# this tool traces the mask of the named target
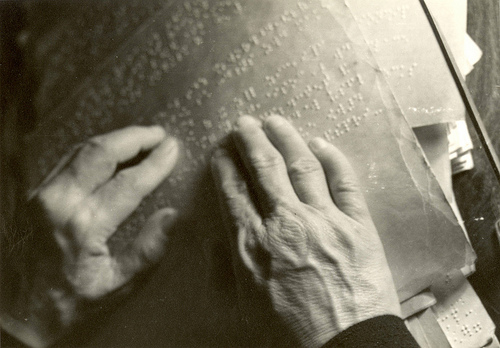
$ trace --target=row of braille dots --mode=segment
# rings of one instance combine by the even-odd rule
[[[282,40],[288,37],[288,33],[285,27],[287,23],[295,22],[301,18],[300,12],[305,12],[308,8],[308,4],[299,4],[299,11],[291,10],[286,10],[279,16],[281,22],[277,21],[273,23],[268,23],[258,30],[256,34],[251,35],[247,41],[243,42],[229,54],[225,62],[219,62],[214,64],[213,71],[219,75],[218,85],[225,83],[230,78],[234,76],[239,76],[243,73],[247,72],[249,68],[254,65],[255,54],[252,49],[260,47],[266,56],[273,52],[273,47],[280,47],[282,44]]]
[[[265,76],[266,84],[269,87],[273,87],[273,89],[265,94],[267,98],[276,98],[281,95],[287,95],[289,91],[293,92],[296,88],[297,82],[305,76],[305,71],[301,69],[297,69],[298,64],[295,60],[291,62],[286,62],[279,66],[278,66],[274,75]],[[329,77],[326,73],[326,69],[323,63],[319,62],[320,69],[324,76],[322,84],[305,85],[307,86],[298,94],[293,95],[286,103],[287,106],[295,108],[299,99],[310,98],[313,91],[317,91],[322,90],[326,87]],[[320,49],[324,42],[320,42],[313,45],[308,49],[304,50],[301,55],[301,61],[308,61],[307,56],[312,52],[314,56],[318,56]],[[287,69],[296,69],[296,78],[289,78],[282,81],[278,86],[277,83],[280,79],[282,72]],[[316,75],[313,69],[311,69],[311,75]],[[311,106],[313,108],[318,104],[313,102]],[[304,108],[309,109],[309,105]]]
[[[341,122],[337,122],[335,129],[328,129],[323,132],[323,136],[326,140],[330,141],[346,134],[350,131],[352,126],[359,127],[363,119],[368,117],[369,113],[369,108],[366,108],[362,116],[354,115],[348,118]],[[317,122],[307,122],[305,127],[310,128],[317,128]],[[381,108],[373,113],[374,116],[379,116],[382,112]],[[331,119],[331,113],[333,113],[333,109],[330,109],[327,119]]]
[[[147,10],[153,5],[146,6],[142,5],[138,6],[137,1],[119,5],[117,9],[115,3],[110,1],[105,1],[89,6],[85,6],[76,13],[77,17],[71,21],[67,22],[59,38],[51,51],[46,53],[49,60],[53,60],[59,70],[62,64],[68,64],[69,68],[68,73],[74,70],[74,62],[80,60],[88,55],[98,56],[106,46],[107,41],[96,40],[96,35],[98,36],[106,30],[107,35],[117,38],[131,22],[135,24],[152,12]]]
[[[217,142],[218,138],[214,131],[219,127],[215,127],[212,120],[208,119],[203,119],[201,123],[204,131],[202,131],[205,135],[200,136],[199,130],[195,130],[196,121],[192,118],[184,119],[178,122],[176,114],[170,114],[162,110],[153,117],[153,122],[161,124],[168,124],[169,133],[178,138],[182,138],[185,143],[203,150],[210,148]],[[222,129],[222,126],[218,128]]]
[[[311,58],[316,58],[320,56],[320,49],[324,43],[324,39],[322,41],[314,43],[307,49],[302,52],[301,56],[301,60],[302,62],[306,62],[311,60]]]
[[[361,102],[364,100],[361,93],[357,93],[347,99],[347,104],[348,104],[347,108],[341,103],[337,103],[337,108],[330,108],[327,115],[327,119],[336,120],[338,116],[344,116],[352,112],[355,108],[357,102]],[[369,109],[370,108],[366,108],[363,114],[363,118],[368,117]]]
[[[211,18],[217,23],[221,23],[230,20],[233,15],[238,15],[243,12],[243,8],[240,2],[236,0],[221,0],[217,1],[199,0],[193,0],[189,1],[184,1],[182,5],[178,8],[182,8],[186,14],[192,15],[193,17],[198,19],[202,18],[206,19]],[[177,16],[174,20],[180,20]]]
[[[211,92],[208,92],[208,81],[205,77],[200,77],[196,80],[195,80],[187,90],[185,94],[185,98],[188,102],[193,100],[197,106],[201,106],[203,103],[203,99],[206,98],[208,99],[211,98],[212,94]]]
[[[105,57],[104,51],[109,50],[109,39],[96,39],[100,32],[106,31],[106,37],[112,37],[115,43],[125,39],[119,36],[133,29],[160,6],[155,2],[150,2],[146,5],[139,5],[135,2],[121,5],[117,8],[106,3],[100,3],[96,6],[90,6],[79,12],[80,17],[75,20],[80,24],[75,26],[73,22],[68,22],[52,52],[46,54],[49,66],[44,71],[52,71],[46,75],[52,77],[49,81],[45,81],[47,91],[47,95],[61,95],[61,93],[49,93],[52,89],[56,88],[60,89],[64,81],[74,81],[74,76],[85,72],[87,65],[82,63],[92,57]]]
[[[379,10],[374,12],[364,13],[366,14],[361,15],[360,19],[361,23],[370,25],[373,24],[384,24],[388,21],[400,20],[404,20],[407,18],[407,14],[409,10],[409,5],[402,5],[395,8]]]
[[[207,20],[219,18],[221,16],[227,17],[227,8],[229,7],[237,12],[241,5],[237,2],[220,1],[211,7],[209,3],[205,1],[193,1],[191,2],[185,2],[183,6],[179,6],[176,10],[165,23],[165,34],[166,38],[162,38],[158,32],[153,32],[148,43],[147,53],[149,65],[151,71],[148,75],[149,85],[153,86],[160,80],[162,76],[179,63],[183,61],[184,57],[189,55],[193,44],[197,46],[201,44],[206,33]],[[138,75],[139,80],[144,80],[145,73],[143,68]],[[134,70],[140,70],[141,65],[137,65]],[[132,71],[132,75],[138,72]],[[164,46],[164,41],[168,43]]]
[[[361,75],[358,74],[343,82],[335,94],[330,91],[328,87],[328,79],[324,77],[321,84],[309,84],[305,86],[304,90],[297,94],[287,101],[286,105],[295,109],[294,115],[296,118],[300,117],[300,112],[297,112],[297,105],[300,99],[312,101],[309,103],[305,103],[302,107],[303,110],[320,110],[321,108],[320,104],[316,98],[313,98],[313,94],[325,89],[331,103],[337,100],[342,96],[345,96],[345,87],[352,88],[356,82],[360,85],[364,83]],[[342,104],[339,104],[336,110],[339,115],[344,115],[353,110],[356,102],[361,102],[363,98],[361,93],[358,93],[347,100],[348,105],[346,109]],[[283,85],[280,87],[275,87],[273,91],[266,93],[266,97],[271,98],[271,97],[275,98],[281,93],[283,95],[287,94],[287,89]],[[270,81],[267,85],[272,85],[276,83],[276,79],[279,78],[279,73],[274,76],[267,76],[265,80]],[[296,79],[292,87],[294,90],[295,88]],[[320,62],[320,68],[323,66]],[[300,76],[300,70],[298,74]]]
[[[441,322],[444,322],[450,319],[454,320],[456,324],[459,324],[460,322],[460,312],[459,308],[456,307],[456,304],[452,305],[449,311],[449,314],[446,314],[442,317],[440,319]],[[465,313],[466,317],[467,316],[473,313],[473,312],[474,311],[470,310]],[[451,326],[447,325],[446,329],[450,329],[450,327]],[[451,319],[450,317],[451,315]]]
[[[397,74],[400,78],[409,77],[413,77],[414,75],[414,70],[419,65],[415,62],[409,66],[401,64],[399,65],[394,65],[389,68],[391,69],[382,69],[383,72],[387,75],[391,76]]]
[[[348,42],[346,43],[345,43],[339,47],[336,48],[334,54],[334,58],[336,59],[343,60],[345,57],[346,52],[351,51],[352,47],[352,44]]]
[[[199,122],[193,118],[178,117],[174,105],[174,110],[159,112],[154,118],[158,124],[166,124],[170,134],[178,138],[183,140],[185,155],[187,160],[176,170],[175,175],[170,176],[168,180],[169,184],[175,186],[184,182],[186,178],[195,172],[198,168],[206,163],[206,158],[205,154],[207,150],[213,147],[218,141],[217,131],[222,129],[218,123],[208,119],[203,119]],[[196,128],[197,123],[203,125],[202,129]]]
[[[142,96],[144,87],[143,81],[148,80],[150,86],[155,85],[161,78],[162,74],[167,72],[182,60],[183,56],[189,54],[188,44],[180,44],[173,40],[170,43],[168,47],[164,47],[162,38],[158,32],[153,32],[145,47],[143,46],[134,46],[124,60],[114,66],[112,70],[112,77],[104,76],[102,79],[104,86],[111,80],[113,87],[104,89],[118,90],[119,94],[119,100],[116,100],[116,96],[103,95],[104,99],[119,107],[125,107],[134,102]],[[166,21],[165,26],[168,27],[170,23],[176,22],[178,25],[172,28],[173,32],[183,30],[190,22],[188,16],[180,16],[179,12],[172,14],[170,20]],[[83,96],[84,104],[79,106],[81,107],[89,103],[88,99]],[[88,114],[87,110],[80,109],[79,112],[83,114]],[[179,23],[175,17],[184,18]],[[87,105],[87,109],[94,109],[91,105]],[[198,25],[197,28],[203,28],[203,25]],[[202,1],[201,7],[205,6]]]
[[[102,128],[112,123],[112,110],[115,105],[115,93],[113,93],[113,88],[109,85],[109,81],[98,81],[95,86],[89,86],[77,101],[76,108],[73,113],[74,117],[66,120],[66,126],[71,128],[72,124],[79,127],[81,132],[91,132],[91,130],[97,130],[93,127]],[[84,128],[91,128],[89,129],[82,129]]]
[[[186,142],[203,150],[211,147],[217,142],[218,138],[215,133],[219,133],[226,132],[226,122],[214,122],[208,118],[194,121],[196,120],[193,118],[185,118],[191,115],[191,111],[184,107],[176,108],[180,105],[177,98],[172,105],[170,102],[167,107],[171,110],[158,112],[153,118],[157,123],[169,125],[170,132],[176,136],[183,139]],[[198,133],[200,129],[194,130],[197,124],[202,125],[203,133],[208,134],[200,136]]]
[[[232,51],[229,55],[226,62],[219,62],[215,63],[212,69],[219,77],[217,84],[220,85],[224,84],[227,80],[235,76],[239,76],[242,74],[247,72],[250,68],[254,66],[254,53],[250,51],[250,46],[245,43],[241,43],[242,48],[237,48]],[[245,52],[248,54],[244,56]]]
[[[258,96],[253,86],[250,86],[250,87],[244,90],[243,92],[245,104],[247,107],[244,113],[249,114],[253,114],[257,112],[261,109],[262,105],[258,101]],[[238,100],[237,105],[243,105],[242,102],[241,98],[238,98],[241,100]]]
[[[481,332],[479,331],[482,331],[482,327],[479,321],[475,324],[471,326],[473,327],[468,327],[470,326],[466,324],[461,327],[461,330],[460,330],[463,336],[467,336],[470,337]]]
[[[334,130],[328,130],[324,135],[327,140],[331,140],[332,136],[339,137],[348,133],[351,129],[351,127],[359,127],[362,121],[368,117],[370,111],[367,107],[364,112],[361,116],[355,115],[349,117],[343,121],[337,123]],[[373,112],[372,116],[378,116],[382,113],[382,109],[380,109]]]
[[[312,21],[319,21],[320,19],[319,13],[317,8],[310,7],[308,6],[310,5],[305,2],[301,1],[298,2],[298,7],[300,11],[301,11],[303,15],[299,17],[294,20],[294,23],[298,31],[304,31],[310,23]]]
[[[338,100],[340,97],[345,95],[345,91],[346,89],[350,89],[354,86],[356,85],[360,86],[364,84],[364,80],[361,74],[358,73],[354,76],[352,76],[348,79],[342,82],[334,95],[329,95],[330,99],[330,101]]]
[[[286,103],[287,106],[293,108],[297,108],[297,104],[298,104],[300,100],[311,100],[311,103],[306,103],[301,107],[305,110],[314,109],[319,110],[320,108],[319,102],[316,99],[312,98],[313,94],[317,93],[325,88],[325,86],[321,84],[307,84],[303,90],[296,94],[290,99]],[[277,91],[275,87],[275,90],[272,96],[275,97],[277,96],[279,89]],[[294,91],[296,87],[295,83],[291,87]],[[285,94],[282,90],[282,94]],[[267,95],[267,93],[266,96],[271,97]]]
[[[285,27],[285,24],[292,21],[298,17],[297,12],[287,10],[280,16],[281,22],[277,21],[273,23],[268,23],[258,30],[256,34],[252,34],[247,41],[242,42],[238,47],[228,54],[225,62],[219,62],[215,63],[212,70],[219,76],[218,84],[220,85],[224,83],[229,79],[235,76],[239,76],[243,73],[247,72],[249,68],[253,66],[255,56],[254,49],[259,47],[263,51],[264,55],[268,55],[272,53],[274,49],[282,45],[282,40],[288,37],[288,33]]]
[[[383,46],[388,45],[388,44],[392,46],[394,44],[409,43],[410,41],[408,37],[409,36],[399,34],[392,37],[392,39],[387,38],[381,39],[376,38],[371,40],[368,40],[367,43],[370,49],[374,52],[379,52],[381,51]]]

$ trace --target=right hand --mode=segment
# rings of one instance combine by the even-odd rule
[[[255,119],[245,116],[240,118],[234,135],[237,151],[244,165],[243,172],[239,170],[235,160],[223,149],[217,150],[212,159],[212,170],[219,190],[223,213],[227,219],[235,272],[242,298],[249,297],[256,288],[265,293],[278,317],[303,346],[319,347],[345,329],[362,321],[385,314],[400,315],[400,305],[382,245],[351,167],[341,152],[332,145],[319,138],[313,140],[308,147],[297,131],[283,117],[271,116],[264,122],[263,129]]]

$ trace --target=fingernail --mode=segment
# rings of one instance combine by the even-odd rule
[[[282,116],[276,115],[270,115],[264,122],[264,127],[275,126],[279,126],[285,123],[286,122],[284,118]]]
[[[241,127],[250,126],[261,126],[261,122],[256,119],[253,117],[246,115],[239,117],[237,121],[236,122],[236,127],[241,128]]]
[[[162,126],[158,125],[153,125],[151,126],[150,127],[151,131],[158,133],[159,136],[164,137],[166,136],[166,132],[164,128]]]
[[[321,150],[328,146],[329,143],[325,140],[323,138],[317,137],[310,141],[309,144],[312,150]]]
[[[169,137],[169,138],[165,140],[165,145],[164,145],[167,151],[168,152],[170,152],[173,151],[176,147],[177,149],[178,143],[175,137]]]

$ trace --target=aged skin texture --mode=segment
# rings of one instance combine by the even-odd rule
[[[212,160],[212,168],[228,228],[230,245],[239,294],[243,310],[255,306],[256,292],[265,296],[274,314],[298,343],[304,346],[318,347],[345,329],[364,320],[386,314],[400,315],[399,302],[381,243],[349,163],[335,147],[321,139],[315,139],[307,146],[297,131],[283,117],[271,116],[262,124],[247,115],[239,119],[233,138],[238,158],[232,158],[224,148],[217,149]],[[162,182],[172,170],[178,157],[178,147],[175,140],[167,136],[161,127],[128,127],[89,140],[64,160],[31,196],[26,221],[34,233],[20,259],[7,259],[10,277],[18,283],[2,292],[2,328],[31,346],[42,347],[51,344],[69,331],[77,322],[88,319],[102,300],[123,293],[136,275],[158,261],[163,253],[167,232],[177,213],[172,209],[159,210],[146,223],[135,239],[124,251],[112,253],[107,243],[118,227],[137,207],[144,197]],[[132,161],[143,153],[141,162]]]
[[[233,136],[239,158],[235,158],[223,149],[216,151],[212,159],[212,171],[218,185],[222,210],[226,217],[235,271],[242,301],[251,298],[256,289],[266,295],[278,317],[303,346],[318,347],[345,329],[364,320],[384,314],[400,315],[400,305],[380,240],[352,170],[345,157],[332,145],[320,138],[313,139],[308,146],[290,123],[280,116],[270,116],[262,125],[250,116],[243,116],[239,120]],[[238,169],[241,160],[245,170]],[[242,306],[251,309],[251,302]]]

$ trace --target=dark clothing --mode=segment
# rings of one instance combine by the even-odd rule
[[[367,320],[350,327],[333,338],[322,347],[325,348],[372,348],[376,347],[393,348],[418,348],[419,346],[406,327],[403,320],[396,316],[388,315],[384,315]]]

